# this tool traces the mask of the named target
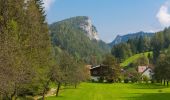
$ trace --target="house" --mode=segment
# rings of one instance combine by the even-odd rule
[[[103,78],[106,76],[106,72],[107,74],[110,69],[108,66],[101,64],[100,65],[94,66],[93,66],[90,68],[91,80],[95,81],[99,81],[99,80],[102,76]]]
[[[139,73],[143,73],[148,67],[149,66],[138,66],[138,71]]]
[[[150,79],[152,79],[153,73],[153,72],[152,68],[148,67],[147,70],[146,68],[142,74],[142,76],[146,76]]]
[[[138,66],[138,72],[141,73],[142,76],[146,76],[150,79],[152,79],[153,73],[154,75],[152,67],[146,66]]]

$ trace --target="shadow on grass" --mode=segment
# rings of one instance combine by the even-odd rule
[[[140,83],[142,84],[134,84],[133,87],[135,89],[162,89],[167,88],[169,87],[158,84],[153,84],[147,83],[149,84]]]
[[[129,100],[170,100],[170,93],[145,93],[139,94],[141,93],[136,93],[136,94],[141,96],[131,97],[122,97],[122,99]]]

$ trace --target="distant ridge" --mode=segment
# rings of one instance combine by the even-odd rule
[[[127,42],[130,38],[131,39],[137,38],[143,36],[141,37],[146,37],[144,36],[149,37],[153,37],[154,35],[154,33],[149,32],[151,33],[147,32],[139,31],[141,32],[133,33],[129,34],[120,36],[121,35],[117,35],[117,37],[110,43],[109,44],[112,48],[112,46],[123,42]]]

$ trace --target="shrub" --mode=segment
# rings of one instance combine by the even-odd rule
[[[148,83],[149,79],[148,77],[144,75],[145,76],[142,76],[143,81],[147,83]]]
[[[124,80],[124,83],[129,83],[129,79],[128,78]]]
[[[104,79],[103,77],[100,77],[98,82],[101,83],[103,83]]]

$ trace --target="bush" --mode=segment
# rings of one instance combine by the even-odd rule
[[[22,100],[33,100],[35,99],[31,96],[26,96],[24,97],[20,97],[17,99]]]
[[[113,81],[113,79],[107,79],[108,84],[109,83],[112,83]]]
[[[125,83],[129,83],[129,79],[125,79],[124,82]]]
[[[144,75],[145,76],[142,76],[143,81],[147,83],[148,83],[149,79],[148,77]]]
[[[134,77],[132,79],[131,77],[131,82],[134,83],[138,82],[138,79]]]
[[[100,77],[98,82],[101,83],[103,83],[104,79],[103,77]]]

